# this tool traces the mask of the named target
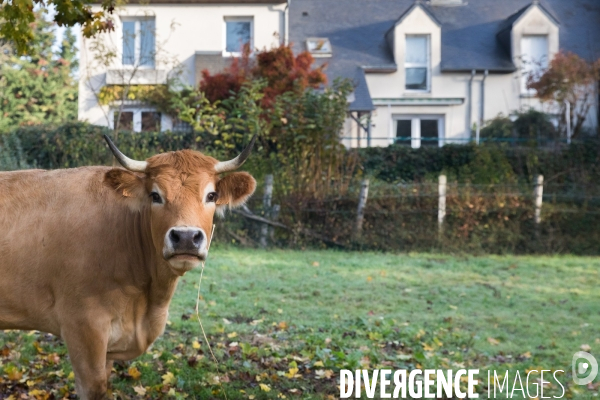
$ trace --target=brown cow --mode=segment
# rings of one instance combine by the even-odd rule
[[[218,174],[234,170],[243,164],[250,152],[255,140],[235,159],[223,163],[195,151],[185,150],[156,155],[145,161],[135,161],[126,157],[105,137],[113,153],[124,168],[88,167],[51,171],[35,170],[0,173],[0,329],[40,330],[59,336],[65,340],[75,374],[77,391],[82,399],[104,399],[113,360],[129,360],[143,354],[163,331],[167,320],[169,305],[179,277],[197,266],[205,259],[215,211],[240,205],[255,191],[256,181],[246,172],[231,173],[220,179]]]

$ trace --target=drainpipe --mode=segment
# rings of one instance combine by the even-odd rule
[[[488,75],[488,70],[485,70],[481,84],[480,102],[480,106],[479,121],[477,126],[476,135],[476,144],[479,145],[480,139],[480,130],[482,125],[484,121],[484,117],[485,95],[485,81]]]
[[[292,0],[288,0],[286,6],[284,10],[284,44],[287,46],[289,43],[289,8]]]
[[[472,70],[468,85],[468,100],[467,121],[467,130],[469,133],[469,140],[471,137],[471,131],[472,109],[472,83],[475,76],[476,71]]]
[[[373,113],[369,112],[367,123],[367,147],[371,147],[371,142],[372,124],[372,119],[371,121],[372,114]]]

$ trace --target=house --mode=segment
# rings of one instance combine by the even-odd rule
[[[202,70],[207,69],[214,73],[229,65],[231,58],[240,54],[242,46],[247,43],[253,48],[269,48],[285,41],[287,10],[285,0],[130,0],[127,4],[116,9],[114,13],[114,31],[91,39],[80,37],[79,119],[98,125],[113,127],[118,120],[120,128],[136,131],[173,130],[185,130],[190,128],[187,124],[175,121],[151,108],[135,97],[136,91],[148,85],[161,85],[176,74],[185,84],[194,85],[199,81]],[[124,101],[107,98],[107,89],[127,87],[129,94]]]
[[[526,84],[528,74],[540,74],[559,50],[571,51],[588,60],[600,58],[600,2],[595,0],[248,0],[133,0],[115,11],[115,31],[92,39],[82,38],[80,58],[79,119],[111,127],[116,125],[136,131],[155,130],[188,130],[190,126],[158,113],[137,98],[133,89],[124,101],[107,96],[111,88],[130,87],[137,90],[145,86],[163,84],[176,73],[186,84],[197,85],[202,69],[217,72],[228,65],[247,42],[253,49],[269,48],[284,43],[292,43],[296,52],[308,50],[315,57],[317,65],[327,64],[326,71],[330,82],[339,77],[352,79],[356,87],[349,99],[349,116],[341,136],[348,147],[383,146],[399,142],[416,148],[426,145],[440,146],[446,143],[463,143],[476,139],[482,123],[500,114],[509,115],[517,110],[532,107],[548,113],[558,121],[560,106],[540,102]],[[585,124],[592,129],[598,128],[600,101],[597,92]]]
[[[559,50],[569,51],[591,61],[600,58],[600,2],[596,0],[368,0],[290,0],[290,39],[297,51],[310,50],[320,63],[326,63],[329,80],[339,77],[351,78],[355,83],[356,89],[350,101],[350,116],[343,131],[344,143],[351,147],[382,146],[397,142],[417,148],[424,145],[440,146],[446,143],[463,143],[473,139],[483,122],[501,114],[508,115],[516,110],[532,107],[557,116],[558,106],[541,103],[526,85],[528,73],[540,73]],[[598,127],[598,93],[585,124],[594,130]]]

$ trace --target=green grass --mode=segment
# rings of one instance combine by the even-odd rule
[[[111,388],[116,397],[135,397],[134,386],[147,393],[139,398],[153,397],[223,398],[222,390],[226,390],[228,398],[337,398],[339,394],[337,379],[339,369],[480,368],[480,379],[485,380],[487,370],[523,372],[533,367],[567,371],[559,376],[571,398],[592,398],[598,395],[598,386],[581,387],[571,384],[571,357],[583,345],[590,346],[592,355],[600,348],[600,259],[583,257],[515,256],[455,256],[420,254],[347,253],[332,251],[262,251],[215,247],[207,263],[201,289],[200,314],[220,366],[211,359],[194,316],[199,271],[193,271],[181,280],[170,310],[170,321],[165,333],[147,354],[133,362],[116,365]],[[0,356],[2,372],[0,386],[1,393],[27,393],[36,389],[61,395],[72,392],[73,384],[65,348],[59,341],[46,335],[9,332],[0,337],[6,344]],[[544,391],[544,396],[561,395],[560,387],[556,385]],[[141,372],[139,379],[132,379],[129,367]],[[477,387],[484,398],[487,385]],[[34,340],[41,344],[42,354],[34,346]],[[194,349],[194,341],[203,343],[200,349]],[[220,375],[222,384],[215,383]]]

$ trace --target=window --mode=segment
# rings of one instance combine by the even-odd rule
[[[443,143],[443,116],[429,115],[422,115],[420,116],[398,116],[395,121],[396,135],[395,142],[400,145],[406,145],[416,149],[422,146],[441,146]]]
[[[523,36],[521,39],[521,57],[522,63],[521,90],[521,94],[534,95],[536,90],[526,88],[529,77],[536,79],[540,77],[543,72],[548,68],[548,37],[544,35],[533,35],[531,36]]]
[[[248,45],[252,50],[252,27],[253,23],[252,18],[231,17],[233,18],[225,18],[225,36],[226,40],[225,47],[225,55],[240,55],[242,52],[245,45]]]
[[[139,18],[135,19],[123,19],[123,52],[122,65],[150,67],[154,67],[155,63],[155,22],[154,18]]]
[[[429,43],[429,35],[410,35],[406,37],[405,62],[405,89],[409,91],[428,91],[430,78]]]
[[[141,111],[141,132],[156,132],[160,131],[160,126],[161,114],[157,112],[151,111]]]
[[[133,112],[126,111],[122,111],[119,117],[119,112],[115,111],[113,115],[114,120],[113,121],[114,125],[112,127],[117,126],[117,122],[119,119],[119,125],[118,123],[119,130],[133,130]]]
[[[133,110],[129,109],[121,112],[119,117],[119,110],[113,110],[113,128],[116,126],[118,117],[119,119],[119,130],[127,130],[135,132],[156,132],[161,130],[161,114],[153,110]]]
[[[193,127],[187,122],[176,119],[177,120],[173,121],[172,130],[174,132],[188,133],[192,133],[193,131]]]
[[[307,49],[314,57],[332,57],[332,50],[330,41],[326,38],[310,38],[306,40]]]

